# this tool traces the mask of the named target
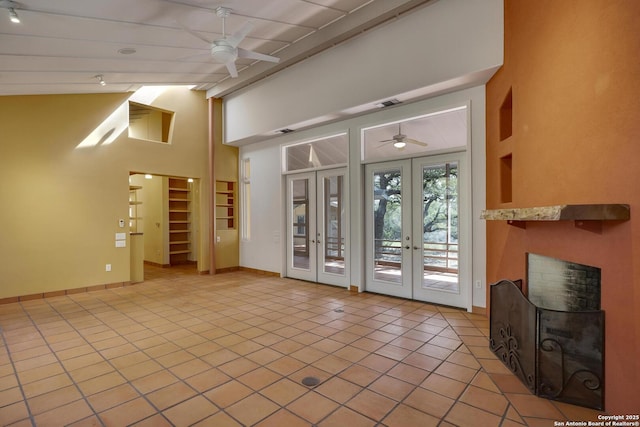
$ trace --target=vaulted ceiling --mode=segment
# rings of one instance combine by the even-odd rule
[[[133,91],[145,85],[193,85],[198,89],[208,90],[210,96],[223,96],[399,16],[434,0],[102,0],[0,0],[0,95],[119,92]],[[238,47],[281,58],[278,64],[241,58],[236,61],[239,77],[231,78],[224,64],[213,62],[209,42],[223,37],[223,21],[216,12],[219,7],[229,8],[231,14],[225,21],[226,35],[232,34],[250,20],[254,27]],[[10,8],[14,9],[21,22],[15,23],[9,21]],[[107,84],[101,87],[100,78]]]

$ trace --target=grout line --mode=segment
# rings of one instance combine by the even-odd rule
[[[480,326],[453,326],[461,320],[473,322],[465,312],[460,318],[457,311],[431,304],[371,294],[349,294],[347,290],[316,284],[301,286],[299,282],[288,279],[255,277],[250,274],[240,272],[227,274],[224,280],[217,282],[200,278],[176,277],[170,280],[156,278],[145,286],[111,289],[87,294],[71,295],[46,300],[47,307],[119,374],[112,360],[132,354],[128,353],[108,358],[102,353],[120,345],[99,350],[94,346],[106,340],[118,337],[162,367],[158,371],[130,381],[121,374],[127,384],[155,410],[146,420],[159,414],[169,421],[164,412],[199,395],[204,397],[223,413],[238,422],[227,409],[256,394],[274,403],[278,408],[303,419],[287,407],[310,393],[316,393],[336,403],[336,407],[317,422],[324,422],[341,409],[348,409],[381,425],[413,393],[446,362],[475,371],[473,378],[467,382],[445,376],[449,380],[466,384],[440,422],[450,413],[480,372],[491,378],[455,328],[472,327],[480,331],[479,337],[487,338]],[[293,400],[282,405],[262,394],[263,390],[283,379],[294,381],[292,377],[306,369],[325,371],[315,365],[319,361],[346,347],[366,352],[365,357],[354,361],[337,357],[348,362],[341,370],[332,369],[319,387],[337,377],[358,387],[358,392],[341,402],[310,388]],[[200,392],[187,381],[202,372],[182,378],[172,372],[173,368],[195,360],[202,362],[214,370],[234,361],[248,360],[259,366]],[[203,354],[191,352],[201,343],[192,344],[187,342],[176,344],[170,337],[164,343],[142,348],[137,339],[127,338],[146,331],[151,335],[140,339],[163,337],[175,331],[203,338],[202,344],[209,342],[221,346],[216,351]],[[366,390],[396,402],[381,419],[376,420],[346,405]],[[339,375],[356,366],[367,368],[363,360],[373,355],[393,362],[366,385],[362,386]],[[206,397],[205,393],[230,382],[234,380],[251,388],[250,394],[223,408]],[[146,396],[178,383],[183,384],[197,393],[160,411]],[[400,399],[388,397],[367,388],[385,376],[410,385],[406,394]],[[47,316],[38,306],[33,306],[31,313],[23,308],[31,322],[97,418],[104,424],[57,354],[44,336],[43,331],[33,319]],[[176,378],[176,382],[145,394],[132,383],[160,372],[167,372]],[[298,350],[284,352],[276,349],[279,342],[290,341],[301,345],[300,350],[312,348],[323,356],[309,363],[294,356]],[[278,375],[278,379],[265,385],[249,386],[237,378],[261,368]],[[401,364],[427,372],[424,379],[415,385],[389,373]],[[285,375],[274,370],[270,364],[285,357],[301,362],[302,367]],[[259,348],[240,354],[230,349],[237,344],[223,345],[216,341],[226,337],[238,338],[239,343],[256,343]],[[430,371],[403,361],[412,355],[419,355],[439,361]],[[157,359],[181,351],[188,353],[193,359],[167,367]],[[221,350],[231,351],[237,358],[213,365],[205,360],[208,355]],[[265,348],[275,352],[279,357],[264,364],[248,357]],[[116,336],[89,342],[87,331],[102,327]],[[450,360],[455,353],[468,355],[478,362],[480,368],[473,368]],[[449,353],[443,359],[417,351],[430,343]],[[98,324],[80,330],[76,315],[81,312],[87,314]],[[152,349],[173,341],[177,350],[158,356],[152,356]],[[373,350],[352,345],[363,338],[374,341],[381,345]],[[407,348],[392,343],[402,337],[420,342],[420,346]],[[329,351],[320,345],[323,340],[333,340],[341,345],[337,350]],[[402,349],[395,358],[380,354],[385,347]],[[412,331],[430,336],[424,340],[406,337]],[[346,331],[352,333],[355,340],[347,340],[344,335],[338,340],[331,338]],[[279,341],[263,344],[258,339],[269,334]],[[141,329],[129,330],[122,323],[126,318]],[[224,335],[208,338],[206,333],[214,330],[224,331]],[[443,347],[447,340],[459,341],[455,348]],[[395,338],[385,341],[386,335],[370,337],[381,332]],[[501,419],[502,424],[510,406],[510,401]],[[178,327],[167,332],[161,331],[168,326]],[[423,388],[450,399],[439,391]],[[343,308],[343,313],[334,313],[335,308]],[[431,327],[438,328],[438,332],[427,332]],[[272,413],[263,417],[258,422],[271,417]],[[438,338],[443,340],[437,344],[431,343]],[[108,324],[114,318],[117,326]],[[264,332],[259,335],[252,335],[257,330]],[[331,328],[313,332],[316,328]],[[196,319],[202,323],[189,324]],[[304,322],[304,328],[295,328]],[[355,333],[346,330],[355,327]],[[103,411],[111,410],[124,402]],[[28,402],[21,388],[28,409]],[[274,305],[276,311],[268,311]],[[314,337],[319,339],[307,343]]]
[[[27,410],[29,420],[32,426],[37,427],[29,404],[24,391],[22,383],[19,378],[11,352],[8,344],[5,338],[4,328],[0,328],[0,338],[2,341],[2,345],[5,349],[10,364],[21,394]],[[22,420],[16,420],[17,423]]]

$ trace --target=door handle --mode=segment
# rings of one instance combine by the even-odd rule
[[[407,246],[406,244],[405,249],[410,249],[411,248],[408,244]]]
[[[419,247],[415,246],[413,246],[413,249],[416,250],[421,249]]]

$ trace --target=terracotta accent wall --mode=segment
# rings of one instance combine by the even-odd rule
[[[528,223],[524,229],[498,221],[487,221],[487,281],[492,283],[502,278],[525,278],[525,252],[532,252],[602,268],[602,308],[606,311],[605,388],[605,410],[611,414],[637,413],[640,393],[640,170],[640,16],[640,3],[636,0],[533,1],[505,0],[505,64],[487,85],[487,209],[589,203],[628,203],[631,207],[631,220],[624,222],[603,222],[601,233],[578,229],[572,221]]]

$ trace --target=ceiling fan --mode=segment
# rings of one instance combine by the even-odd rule
[[[231,13],[230,9],[223,6],[216,8],[216,15],[222,19],[223,34],[222,38],[211,41],[194,31],[181,25],[185,31],[210,45],[211,52],[211,56],[215,62],[226,65],[230,75],[234,78],[238,76],[235,60],[239,58],[244,58],[277,63],[281,59],[276,57],[244,49],[238,46],[253,28],[252,22],[248,21],[238,30],[231,35],[227,36],[225,27],[226,19]]]
[[[398,133],[392,137],[392,139],[385,140],[379,141],[385,143],[392,143],[395,148],[399,149],[403,149],[406,145],[408,143],[425,147],[429,144],[410,138],[408,138],[407,135],[402,134],[401,128],[401,124],[398,122]],[[382,144],[385,145],[387,144]]]

